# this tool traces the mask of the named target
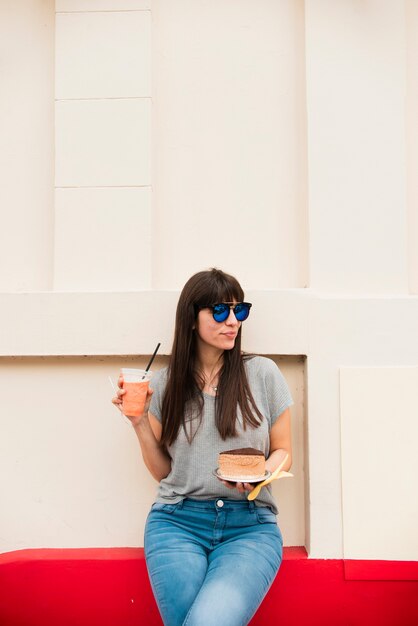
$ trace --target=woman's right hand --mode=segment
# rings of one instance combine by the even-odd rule
[[[131,423],[138,438],[141,448],[143,458],[146,466],[154,478],[159,482],[169,474],[171,470],[171,459],[166,451],[165,446],[160,445],[162,427],[160,422],[149,412],[149,408],[153,390],[148,387],[144,411],[143,416],[135,417],[125,416]],[[123,377],[119,375],[117,395],[111,400],[115,407],[124,415],[122,403],[123,397],[126,392],[123,388]]]
[[[123,413],[122,408],[123,396],[126,392],[122,387],[123,380],[122,376],[119,376],[118,382],[118,386],[117,395],[111,399],[112,403],[119,409],[121,413]]]
[[[148,387],[144,410],[143,415],[139,416],[124,416],[130,421],[133,426],[137,426],[141,420],[144,416],[148,415],[149,408],[153,391]],[[123,395],[127,392],[122,388],[123,382],[123,378],[121,374],[118,379],[118,386],[117,395],[111,399],[112,402],[120,411],[123,415]]]

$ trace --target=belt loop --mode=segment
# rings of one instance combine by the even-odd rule
[[[253,513],[255,512],[255,508],[256,506],[254,502],[255,501],[248,501],[249,510],[252,514]]]

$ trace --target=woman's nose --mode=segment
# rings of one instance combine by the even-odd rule
[[[231,306],[230,311],[228,318],[226,319],[226,323],[229,325],[235,325],[239,323],[237,319],[236,318],[233,308]]]

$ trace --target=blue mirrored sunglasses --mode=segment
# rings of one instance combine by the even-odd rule
[[[209,308],[212,312],[213,317],[215,321],[220,323],[226,321],[230,314],[230,310],[232,309],[237,320],[241,322],[247,319],[249,315],[252,304],[247,302],[242,302],[238,303],[219,303],[211,305],[199,305],[197,309]]]

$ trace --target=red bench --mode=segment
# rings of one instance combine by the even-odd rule
[[[32,549],[0,554],[0,626],[162,626],[149,583],[142,548],[104,548],[100,549]],[[303,626],[418,626],[418,580],[399,580],[399,578],[417,578],[417,563],[407,563],[404,568],[405,576],[399,575],[399,565],[394,564],[397,580],[387,580],[390,576],[387,571],[385,576],[373,575],[386,580],[358,580],[366,577],[355,573],[361,563],[374,564],[375,572],[383,571],[385,562],[354,562],[357,566],[351,569],[341,560],[308,559],[304,548],[285,548],[283,564],[273,585],[250,626]]]

